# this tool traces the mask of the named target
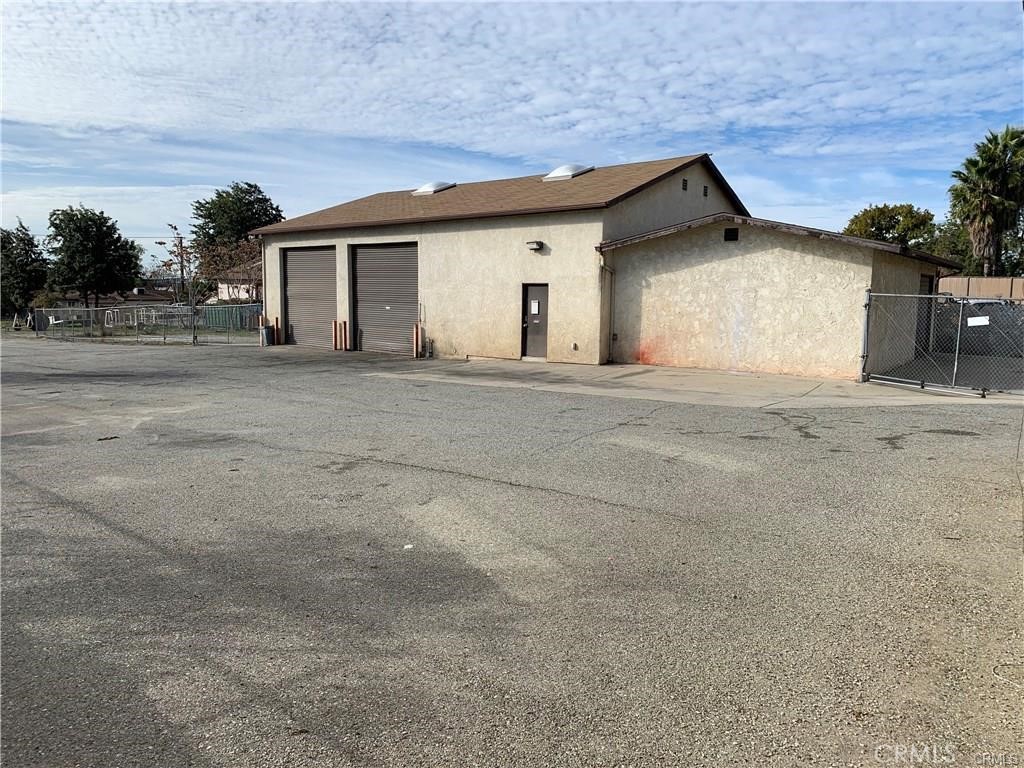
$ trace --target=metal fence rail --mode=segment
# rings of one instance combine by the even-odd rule
[[[1024,392],[1024,301],[999,298],[988,299],[955,297],[947,295],[915,295],[870,293],[868,299],[866,356],[864,362],[864,378],[932,386],[987,391]]]
[[[55,339],[147,343],[192,343],[194,326],[197,343],[205,344],[259,344],[259,319],[262,314],[262,304],[201,305],[193,309],[187,306],[173,305],[126,306],[103,308],[46,308],[34,310],[32,320],[36,335]]]

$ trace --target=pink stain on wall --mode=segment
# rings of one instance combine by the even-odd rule
[[[656,346],[654,340],[646,339],[640,341],[634,351],[633,356],[636,362],[645,365],[653,365],[657,364],[656,353]]]

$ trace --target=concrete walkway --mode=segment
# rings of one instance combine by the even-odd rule
[[[512,388],[670,402],[751,408],[814,408],[931,405],[953,401],[980,405],[1018,403],[1024,408],[1024,397],[992,393],[984,399],[975,395],[920,390],[916,388],[840,380],[816,379],[779,375],[616,364],[600,366],[500,360],[471,360],[466,362],[424,361],[422,366],[408,371],[375,372],[366,375],[478,386]]]

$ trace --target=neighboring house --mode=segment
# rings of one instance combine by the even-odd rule
[[[944,261],[887,244],[754,219],[706,154],[592,169],[566,165],[547,175],[454,185],[437,183],[413,190],[378,194],[255,230],[263,240],[265,313],[282,328],[283,342],[411,354],[428,339],[435,355],[445,357],[542,358],[552,362],[600,363],[614,361],[851,377],[858,375],[865,288],[918,291]]]
[[[146,288],[152,290],[168,292],[173,292],[181,285],[181,278],[175,274],[161,274],[163,275],[146,277],[142,280]]]
[[[207,301],[218,301],[222,302],[231,301],[246,301],[257,302],[261,300],[262,294],[262,280],[259,275],[252,270],[232,270],[216,278],[217,286],[216,296]]]

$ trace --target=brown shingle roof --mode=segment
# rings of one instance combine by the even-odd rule
[[[701,154],[660,160],[601,167],[570,180],[543,182],[543,175],[461,184],[433,195],[413,196],[410,190],[380,193],[254,230],[254,235],[373,226],[603,208],[613,204],[688,166],[701,162],[720,184],[739,210],[747,211],[706,154]]]

